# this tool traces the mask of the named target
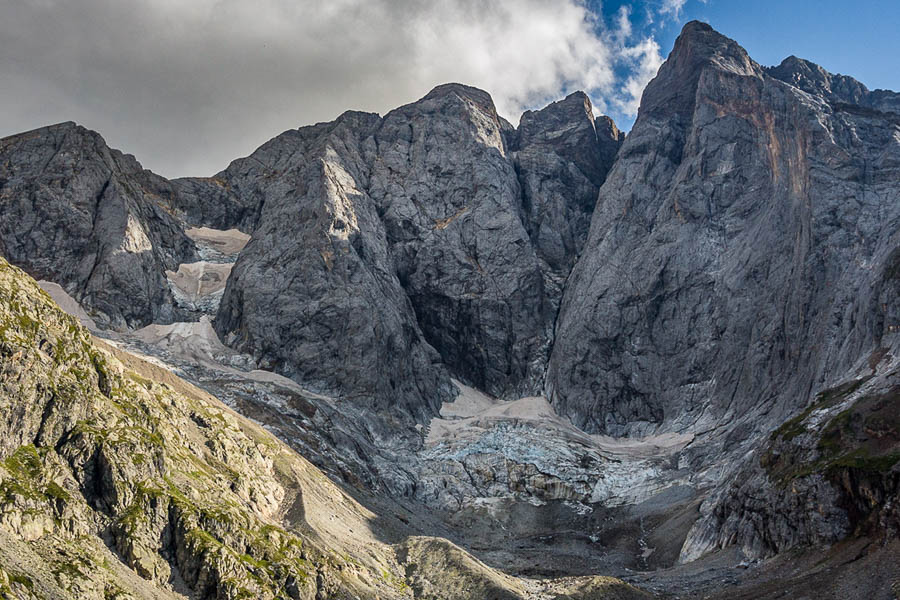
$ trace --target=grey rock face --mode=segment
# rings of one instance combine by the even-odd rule
[[[179,215],[185,223],[195,226],[205,226],[224,230],[235,228],[245,232],[251,232],[256,227],[262,200],[251,195],[244,196],[232,183],[231,170],[241,164],[236,160],[228,169],[210,178],[181,178],[170,181],[177,193],[173,196],[172,203]]]
[[[609,119],[595,121],[585,95],[576,94],[543,110],[526,114],[519,131],[499,117],[487,92],[452,83],[384,116],[348,112],[335,121],[284,133],[211,178],[186,178],[170,182],[141,169],[134,159],[107,148],[99,135],[69,123],[3,140],[5,164],[0,184],[5,204],[0,251],[38,277],[59,283],[106,328],[197,319],[197,303],[174,297],[165,276],[198,264],[196,247],[182,232],[187,225],[240,230],[255,234],[228,279],[215,323],[219,334],[269,367],[325,392],[347,398],[367,397],[377,406],[406,406],[405,414],[430,415],[452,394],[447,372],[497,396],[519,396],[540,391],[563,283],[583,242],[596,190],[605,176],[621,137]]]
[[[645,91],[637,121],[603,187],[583,254],[567,284],[548,373],[548,390],[556,408],[590,431],[637,435],[655,431],[699,431],[748,419],[750,429],[765,430],[808,402],[814,392],[833,383],[855,363],[879,346],[894,347],[895,303],[886,299],[900,224],[900,140],[895,115],[806,92],[769,75],[734,42],[696,21],[687,25],[667,61]]]
[[[886,90],[868,90],[865,85],[849,76],[829,73],[820,66],[794,56],[789,56],[779,66],[766,69],[767,74],[777,79],[784,81],[805,92],[823,97],[833,104],[848,104],[900,115],[900,100],[897,93]]]
[[[497,395],[536,388],[540,379],[553,320],[543,285],[540,267],[519,213],[519,185],[502,137],[501,125],[489,94],[472,88],[453,84],[438,87],[420,101],[388,113],[374,138],[378,153],[373,165],[370,192],[383,219],[397,274],[408,294],[425,337],[438,350],[444,363],[463,380]]]
[[[599,188],[603,183],[624,137],[609,117],[594,118],[590,101],[584,93],[577,92],[538,111],[527,111],[523,114],[512,145],[515,165],[521,185],[526,227],[544,267],[545,281],[553,301],[561,298],[561,288],[586,239]]]
[[[36,277],[57,282],[85,306],[89,308],[100,325],[109,327],[138,326],[154,321],[172,321],[176,316],[164,272],[195,258],[194,244],[184,234],[180,223],[163,208],[173,193],[167,181],[141,168],[134,157],[109,149],[99,135],[68,122],[0,139],[0,253]]]
[[[406,405],[415,414],[431,414],[452,393],[445,368],[460,378],[495,395],[520,395],[540,389],[562,280],[573,263],[590,209],[588,198],[604,176],[618,142],[613,124],[606,124],[601,142],[584,96],[576,96],[529,118],[519,133],[499,117],[487,92],[455,83],[438,87],[421,100],[380,116],[347,112],[336,121],[284,133],[218,176],[242,206],[261,206],[253,239],[234,267],[217,319],[217,330],[227,340],[262,359],[263,364],[327,392],[352,397],[372,397],[381,405]],[[542,186],[539,181],[565,170],[569,179]],[[524,204],[553,208],[553,216],[544,218],[542,208],[525,215]],[[556,286],[545,286],[544,272],[554,270]],[[522,173],[529,182],[527,203],[519,183]],[[216,222],[221,227],[241,222],[230,218]],[[512,142],[521,148],[515,159],[509,154]],[[552,268],[537,255],[542,252],[553,260]]]
[[[900,410],[896,381],[898,363],[895,357],[885,352],[880,352],[862,366],[858,377],[818,394],[814,403],[799,415],[785,422],[766,439],[761,449],[737,468],[735,476],[706,502],[682,549],[681,560],[691,560],[706,552],[737,543],[748,557],[767,557],[800,545],[832,544],[853,533],[881,538],[896,537],[900,531],[900,507],[896,502],[900,484]]]
[[[288,132],[262,147],[251,157],[262,169],[282,171],[263,190],[266,199],[256,231],[233,268],[215,324],[224,340],[253,353],[264,365],[323,391],[375,400],[385,406],[406,405],[408,412],[425,414],[449,394],[449,383],[439,365],[437,353],[425,342],[415,324],[415,318],[391,265],[387,243],[373,202],[363,187],[368,175],[360,143],[381,120],[377,115],[347,113],[335,122]]]

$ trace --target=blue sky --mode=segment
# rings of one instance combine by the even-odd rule
[[[900,91],[900,0],[858,0],[851,2],[832,0],[809,1],[801,0],[763,0],[747,1],[725,0],[685,0],[679,10],[670,9],[679,2],[671,0],[625,1],[621,0],[591,1],[589,7],[603,16],[604,22],[612,23],[622,6],[629,8],[634,36],[651,37],[658,43],[663,58],[669,53],[684,23],[695,19],[710,23],[715,29],[739,42],[758,63],[765,65],[776,65],[787,56],[794,55],[819,64],[829,71],[853,76],[871,89],[882,88]],[[634,119],[618,111],[610,111],[626,130]]]
[[[653,34],[665,55],[669,52],[684,22],[696,19],[710,23],[717,30],[741,43],[755,60],[765,65],[773,65],[792,54],[820,64],[829,71],[852,75],[872,89],[879,88],[900,90],[900,3],[896,0],[859,0],[852,2],[831,0],[809,1],[760,0],[751,2],[738,2],[734,0],[686,0],[677,19],[658,17],[662,2],[631,2],[610,0],[606,2],[588,2],[592,9],[602,6],[601,13],[609,19],[622,6],[631,6],[635,32]],[[652,9],[653,23],[647,21],[647,9]]]

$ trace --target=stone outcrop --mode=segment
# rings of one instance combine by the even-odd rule
[[[522,205],[527,229],[544,268],[546,286],[552,301],[558,305],[562,287],[586,239],[599,188],[603,183],[625,136],[608,117],[594,117],[590,101],[583,92],[576,92],[538,111],[526,111],[522,116],[512,143],[514,162],[522,189]]]
[[[820,393],[809,407],[774,430],[759,451],[737,469],[737,475],[704,505],[701,518],[694,524],[680,555],[683,561],[693,560],[708,552],[737,543],[745,555],[753,558],[768,557],[797,547],[833,544],[853,534],[884,542],[900,535],[900,417],[896,380],[898,365],[896,357],[880,354],[855,378]]]
[[[216,177],[241,194],[243,204],[262,206],[252,240],[233,269],[215,325],[221,336],[273,368],[328,393],[374,399],[377,406],[403,405],[407,414],[430,415],[452,394],[447,373],[499,396],[518,396],[540,389],[562,285],[583,241],[594,197],[622,137],[611,122],[602,118],[598,127],[585,96],[576,94],[537,113],[528,113],[517,131],[498,116],[488,93],[455,83],[437,87],[421,100],[381,116],[348,112],[335,121],[283,133]]]
[[[56,282],[92,312],[100,326],[118,328],[173,321],[179,316],[166,282],[165,272],[195,258],[194,243],[184,235],[182,224],[167,212],[166,204],[173,192],[168,181],[142,169],[134,157],[108,148],[100,135],[69,122],[0,139],[0,254],[35,277]]]
[[[171,204],[181,219],[186,223],[193,226],[204,226],[224,230],[235,228],[246,232],[253,231],[257,223],[263,198],[254,194],[242,194],[239,185],[242,175],[252,178],[254,164],[247,159],[237,159],[226,170],[210,178],[181,178],[170,181],[177,192],[171,200]]]
[[[830,73],[820,66],[795,56],[790,56],[777,66],[766,69],[767,74],[810,94],[823,97],[831,104],[856,106],[900,115],[900,100],[897,93],[889,90],[868,90],[865,85],[851,77],[843,75]]]
[[[659,431],[701,431],[747,419],[749,430],[765,433],[879,346],[894,347],[895,303],[890,300],[900,218],[900,147],[895,114],[870,108],[876,95],[880,107],[889,104],[889,94],[867,93],[861,84],[848,85],[848,78],[823,78],[817,88],[803,73],[789,77],[789,64],[776,69],[780,79],[752,61],[738,44],[696,21],[687,25],[666,62],[644,91],[639,116],[601,190],[588,241],[565,291],[548,376],[548,391],[556,409],[587,430],[619,434],[641,434]],[[857,95],[866,105],[846,104]],[[823,86],[839,90],[832,94],[819,93]],[[805,91],[781,79],[803,83]]]

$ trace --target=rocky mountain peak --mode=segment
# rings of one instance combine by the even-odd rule
[[[594,119],[596,132],[597,130],[598,139],[610,139],[620,143],[625,140],[626,134],[618,128],[613,119],[605,115],[600,115]]]
[[[365,129],[370,129],[380,123],[381,119],[379,114],[362,111],[349,110],[344,112],[335,119],[335,124],[345,124],[350,127]]]
[[[767,74],[774,78],[781,80],[809,94],[821,96],[830,102],[874,107],[878,104],[878,98],[883,94],[873,95],[864,84],[849,76],[831,73],[819,65],[792,55],[783,60],[778,66],[767,69]],[[885,107],[877,106],[883,111]]]
[[[457,83],[447,83],[436,86],[418,102],[420,102],[454,95],[472,102],[485,112],[496,116],[496,109],[492,98],[488,92],[475,87]]]
[[[589,98],[584,92],[577,91],[558,101],[554,102],[539,110],[531,110],[523,112],[518,130],[519,139],[525,143],[542,143],[560,137],[574,129],[588,128],[596,133],[594,122],[593,108]],[[564,127],[563,131],[555,128],[561,126]]]
[[[196,257],[194,245],[185,235],[181,224],[170,214],[168,201],[174,194],[170,182],[142,168],[134,157],[109,148],[101,135],[71,122],[64,122],[0,140],[0,252],[37,278],[55,281],[96,314],[96,319],[104,326],[116,328],[145,325],[155,320],[170,322],[178,316],[165,279],[165,271]]]
[[[692,112],[698,82],[704,70],[711,68],[746,76],[761,77],[761,69],[739,44],[718,32],[707,24],[699,21],[691,21],[685,25],[665,63],[661,66],[657,75],[648,85],[643,94],[639,113],[656,113],[686,116]]]
[[[593,184],[599,187],[602,183],[621,142],[624,137],[608,117],[595,118],[590,98],[583,92],[577,91],[558,101],[552,103],[541,110],[523,112],[517,132],[516,150],[538,147],[549,149],[577,165]]]
[[[105,163],[112,162],[110,151],[101,135],[71,121],[54,124],[6,137],[0,140],[0,151],[6,148],[35,148],[48,153],[48,167],[55,165],[64,165],[67,161],[78,160],[83,156],[90,155]],[[22,153],[15,153],[11,157],[11,163],[6,166],[8,178],[15,175],[19,168],[30,169],[30,163]]]

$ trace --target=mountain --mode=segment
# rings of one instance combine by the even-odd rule
[[[499,117],[488,94],[470,87],[452,84],[438,87],[422,99],[384,116],[347,112],[335,121],[284,133],[218,175],[245,198],[263,198],[253,240],[239,258],[215,322],[221,337],[285,374],[315,385],[320,391],[350,395],[387,404],[405,404],[405,414],[434,415],[441,400],[450,399],[448,373],[492,394],[516,396],[539,388],[561,286],[583,242],[594,197],[620,141],[614,126],[596,128],[589,100],[578,94],[536,113],[529,113],[518,133]]]
[[[0,589],[4,598],[231,598],[411,598],[425,592],[433,598],[463,598],[472,593],[513,600],[524,597],[530,584],[492,570],[446,540],[412,535],[415,530],[393,516],[372,514],[274,436],[228,409],[213,397],[161,368],[94,338],[72,317],[66,314],[27,275],[0,258],[0,341],[2,400],[0,484]],[[595,578],[591,581],[558,581],[537,586],[554,598],[583,598],[599,591],[621,599],[646,597],[633,588],[611,578]]]
[[[747,450],[835,386],[872,379],[864,389],[874,397],[888,392],[898,350],[896,261],[900,253],[900,145],[897,94],[870,91],[850,78],[830,75],[807,62],[791,58],[772,70],[755,64],[741,47],[700,22],[687,25],[666,62],[644,92],[639,117],[601,191],[586,247],[566,287],[548,374],[548,388],[555,407],[585,429],[619,435],[714,430],[692,462],[708,461],[701,454]],[[750,556],[766,555],[801,542],[836,541],[856,524],[838,525],[844,495],[826,488],[810,494],[828,515],[822,524],[767,501],[740,517],[729,513],[749,510],[732,502],[718,508],[715,520],[729,522],[715,544],[742,543]],[[886,433],[877,452],[887,471],[895,461],[896,434]],[[849,395],[831,410],[844,410],[857,396]],[[879,503],[896,494],[895,483],[889,483]],[[785,519],[785,524],[759,527],[760,513],[763,521]],[[689,536],[685,556],[696,556],[697,547]]]
[[[165,271],[196,259],[193,244],[185,235],[181,223],[167,212],[165,199],[173,193],[168,181],[143,169],[133,157],[108,148],[100,135],[68,122],[0,140],[0,207],[0,253],[38,278],[53,280],[91,309],[98,323],[114,328],[142,326],[156,321],[169,322],[181,318],[166,284]]]
[[[713,423],[749,417],[762,428],[807,404],[814,393],[841,381],[858,361],[880,347],[891,348],[895,321],[891,272],[899,239],[897,113],[844,105],[853,95],[830,101],[784,82],[796,80],[783,65],[769,72],[753,62],[741,47],[701,23],[687,26],[666,63],[644,93],[640,115],[601,194],[587,245],[565,292],[549,375],[555,405],[586,429],[614,433],[688,429],[705,419]]]
[[[0,250],[91,331],[63,315],[24,273],[3,264],[4,363],[3,519],[10,540],[0,544],[0,586],[51,597],[127,593],[134,597],[302,597],[573,598],[638,597],[642,594],[606,573],[656,593],[684,597],[774,597],[784,594],[890,599],[898,587],[900,462],[898,262],[900,255],[900,94],[875,89],[792,56],[774,68],[758,65],[741,46],[702,23],[691,22],[645,91],[634,127],[626,137],[579,92],[522,116],[517,128],[498,115],[489,93],[453,82],[384,115],[348,111],[335,120],[284,132],[211,178],[163,179],[104,143],[99,135],[67,122],[0,140]],[[80,576],[59,566],[78,555]]]

